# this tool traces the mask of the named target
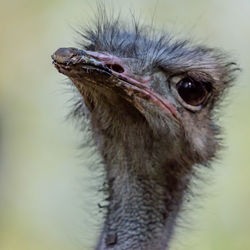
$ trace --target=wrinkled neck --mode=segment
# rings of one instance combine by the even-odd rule
[[[124,126],[123,130],[112,128],[106,128],[105,132],[97,126],[95,131],[95,135],[105,163],[106,176],[108,185],[108,197],[109,203],[102,233],[99,240],[97,250],[111,249],[124,250],[138,249],[147,250],[153,249],[158,250],[162,250],[167,248],[171,237],[173,233],[176,217],[180,209],[187,184],[186,177],[187,173],[177,164],[173,161],[169,160],[170,148],[168,149],[169,143],[164,142],[161,137],[155,138],[153,134],[145,124],[140,124],[140,128],[136,124],[132,124],[128,127]]]
[[[129,173],[126,177],[117,177],[111,180],[109,184],[109,198],[110,202],[107,211],[107,213],[103,230],[97,249],[122,249],[127,250],[132,249],[136,250],[139,249],[152,250],[150,249],[160,250],[167,249],[170,240],[173,233],[176,217],[179,211],[182,200],[183,190],[178,192],[176,191],[182,184],[172,183],[168,187],[168,182],[175,182],[178,180],[170,178],[164,182],[155,178],[146,178],[143,176],[134,175]],[[176,189],[172,190],[174,184]]]

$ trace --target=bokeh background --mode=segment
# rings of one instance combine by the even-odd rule
[[[65,0],[46,0],[42,1],[24,0],[1,1],[0,16],[0,141],[0,250],[65,250],[92,249],[95,244],[102,220],[97,204],[103,196],[97,190],[102,180],[99,170],[98,156],[92,147],[87,148],[81,152],[77,146],[89,135],[80,133],[73,122],[64,120],[70,109],[72,94],[64,84],[65,78],[57,73],[51,63],[50,55],[60,46],[74,46],[76,35],[72,27],[85,26],[94,17],[95,2],[82,0],[69,1]],[[221,47],[230,53],[238,62],[242,71],[223,108],[220,123],[223,125],[226,149],[221,153],[221,160],[215,163],[212,171],[205,171],[204,176],[208,180],[202,189],[203,197],[193,203],[191,211],[175,237],[173,250],[250,250],[250,98],[250,0],[213,0],[209,1],[191,0],[125,0],[103,1],[120,10],[126,21],[131,10],[146,23],[151,23],[153,15],[155,27],[167,29],[181,36],[204,42],[210,46]]]

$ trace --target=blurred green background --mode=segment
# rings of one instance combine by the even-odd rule
[[[50,56],[58,47],[75,45],[75,34],[72,27],[85,26],[93,17],[95,1],[75,0],[77,1],[55,0],[34,1],[28,0],[1,1],[0,18],[0,136],[1,143],[0,192],[0,250],[64,250],[93,249],[102,221],[102,216],[98,210],[97,202],[101,200],[101,195],[97,190],[102,180],[98,171],[89,168],[94,164],[98,165],[98,157],[91,148],[81,152],[77,148],[82,138],[74,123],[65,121],[65,115],[69,112],[71,93],[64,85],[65,77],[59,75],[51,64]],[[205,178],[209,180],[202,189],[203,197],[192,203],[191,212],[186,216],[175,238],[173,250],[250,250],[250,115],[249,111],[250,103],[250,0],[214,0],[208,1],[190,0],[155,0],[121,1],[116,0],[114,6],[121,9],[123,17],[128,18],[131,9],[147,23],[151,22],[154,10],[156,27],[167,29],[184,37],[197,39],[211,46],[222,47],[235,58],[243,69],[222,110],[221,124],[223,124],[226,149],[221,153],[221,160],[214,164],[214,170],[204,172]],[[104,1],[111,7],[112,1]]]

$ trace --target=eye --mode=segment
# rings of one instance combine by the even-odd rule
[[[182,99],[188,104],[193,106],[197,106],[202,104],[205,100],[208,94],[208,92],[203,83],[195,81],[192,79],[188,78],[184,78],[177,83],[176,87],[179,94]]]

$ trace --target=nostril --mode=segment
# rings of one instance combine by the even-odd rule
[[[123,73],[124,72],[124,68],[118,64],[107,64],[106,66],[113,70],[114,71],[119,73]]]

